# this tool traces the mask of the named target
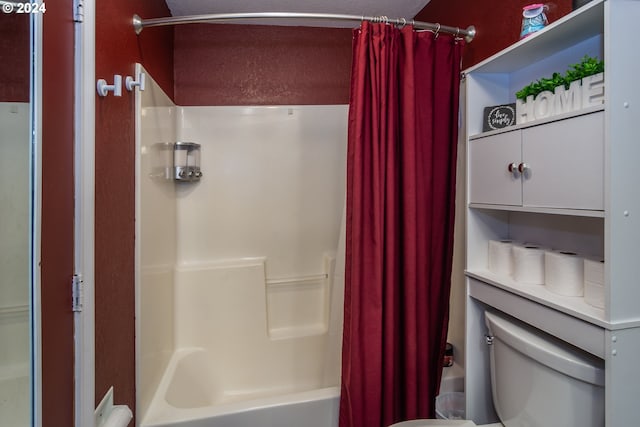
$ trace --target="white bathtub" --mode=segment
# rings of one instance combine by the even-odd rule
[[[173,350],[168,353],[162,367],[159,362],[153,373],[139,390],[138,412],[142,427],[337,427],[340,368],[340,345],[339,322],[331,326],[329,320],[329,303],[334,257],[324,256],[325,272],[317,277],[267,281],[265,258],[237,259],[198,265],[181,266],[174,271],[173,310]],[[148,339],[167,331],[164,324],[148,324]],[[153,366],[154,358],[142,356],[140,360],[141,371]]]
[[[176,352],[169,365],[140,427],[338,427],[339,387],[328,387],[302,391],[280,389],[243,391],[243,393],[225,393],[215,389],[206,365],[207,355],[203,349],[189,349]],[[444,369],[440,392],[463,391],[464,374],[461,367],[454,365],[454,367]]]
[[[334,275],[334,257],[325,257],[325,272],[321,279],[309,278],[266,281],[265,259],[236,259],[202,265],[193,265],[177,267],[171,276],[175,284],[165,296],[165,302],[174,304],[171,309],[157,310],[157,316],[149,317],[149,311],[143,312],[141,318],[147,319],[146,336],[149,340],[157,339],[157,335],[173,331],[172,346],[165,352],[142,352],[140,367],[143,374],[154,371],[139,389],[138,412],[141,427],[337,427],[339,401],[341,321],[329,320],[331,295],[341,295],[343,291],[333,292],[329,279]],[[456,389],[462,382],[449,367],[443,390]],[[150,280],[149,293],[157,298],[160,280]],[[167,311],[171,312],[172,328],[161,320]],[[342,307],[342,301],[331,302],[331,306]],[[164,356],[162,363],[157,362],[157,355]]]
[[[328,387],[311,390],[279,389],[244,390],[240,392],[231,393],[216,389],[206,362],[209,357],[203,349],[186,349],[176,352],[173,356],[140,427],[338,427],[339,387]]]

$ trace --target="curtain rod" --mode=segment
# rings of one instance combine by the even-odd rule
[[[470,26],[464,29],[432,23],[410,20],[403,18],[389,18],[385,16],[364,16],[340,14],[308,13],[278,12],[263,12],[261,13],[232,13],[199,15],[144,19],[137,15],[133,15],[133,26],[136,34],[140,34],[144,28],[193,23],[213,23],[243,19],[306,19],[363,22],[384,23],[400,26],[411,25],[416,29],[429,30],[437,33],[441,32],[453,34],[457,36],[464,37],[467,42],[471,42],[476,34],[475,26]]]

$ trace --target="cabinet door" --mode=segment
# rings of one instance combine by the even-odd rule
[[[470,141],[469,156],[469,197],[470,203],[494,204],[503,205],[514,205],[518,206],[522,204],[522,186],[520,175],[509,171],[509,165],[514,164],[516,169],[521,160],[521,131],[512,131]]]
[[[523,206],[595,210],[604,210],[604,198],[603,194],[604,184],[604,141],[603,112],[598,112],[524,129],[522,135],[522,160],[526,167],[523,177]]]

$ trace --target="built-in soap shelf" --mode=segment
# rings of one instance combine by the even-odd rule
[[[325,307],[328,302],[328,274],[319,274],[306,276],[271,279],[266,280],[268,332],[270,339],[274,340],[296,338],[307,336],[320,335],[326,333],[328,325]]]
[[[335,266],[335,256],[325,255],[323,260],[324,266],[324,272],[312,275],[266,278],[265,282],[267,303],[267,324],[269,339],[276,340],[298,338],[308,336],[321,335],[327,333],[329,324],[329,310],[332,276]]]

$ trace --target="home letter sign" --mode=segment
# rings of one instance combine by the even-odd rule
[[[604,73],[599,73],[571,83],[568,90],[563,86],[556,87],[553,93],[549,91],[543,91],[534,98],[531,94],[526,100],[517,99],[516,103],[516,122],[519,124],[550,117],[556,115],[575,111],[604,103]]]

